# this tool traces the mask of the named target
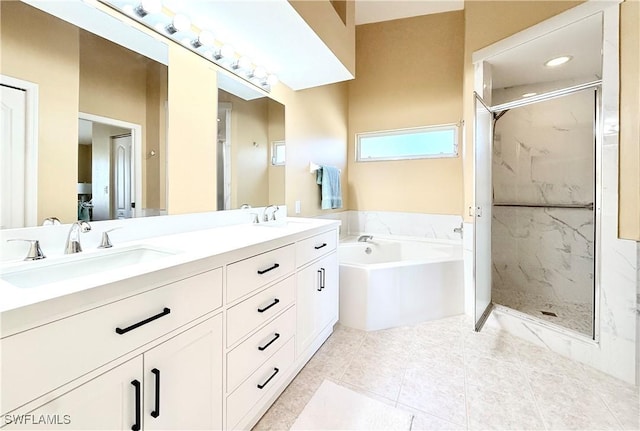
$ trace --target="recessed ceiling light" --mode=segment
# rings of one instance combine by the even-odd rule
[[[543,64],[547,67],[555,67],[566,63],[572,59],[572,56],[562,56],[550,59]]]
[[[537,93],[535,92],[528,92],[530,93],[526,93],[521,96],[524,98],[531,97],[537,95]]]

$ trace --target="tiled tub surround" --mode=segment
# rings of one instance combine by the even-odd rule
[[[450,215],[381,211],[350,211],[320,215],[319,218],[337,219],[342,221],[341,237],[362,234],[400,236],[427,239],[441,239],[457,241],[461,241],[461,234],[452,229],[461,227],[462,219],[461,215]]]
[[[519,429],[536,430],[579,429],[640,429],[638,388],[618,380],[538,346],[533,345],[496,328],[485,328],[480,334],[472,331],[472,318],[465,316],[458,316],[417,325],[372,332],[359,331],[338,325],[330,337],[258,423],[253,430],[288,430],[321,383],[325,379],[414,414],[411,430]]]
[[[497,303],[561,325],[590,337],[593,333],[594,263],[594,210],[578,208],[539,208],[504,206],[494,206],[492,226],[493,301]],[[571,95],[510,110],[496,122],[493,153],[493,186],[495,203],[546,205],[585,205],[593,202],[595,181],[593,138],[594,90],[584,90]]]

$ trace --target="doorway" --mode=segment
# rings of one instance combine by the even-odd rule
[[[94,221],[130,218],[140,215],[135,202],[141,202],[142,193],[141,180],[141,126],[104,117],[81,113],[79,117],[78,168],[78,219]]]
[[[0,99],[1,103],[0,122],[0,170],[1,174],[0,205],[0,229],[33,226],[37,224],[37,215],[38,127],[37,123],[38,115],[38,85],[30,82],[0,75]]]

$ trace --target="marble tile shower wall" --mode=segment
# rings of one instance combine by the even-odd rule
[[[553,312],[559,316],[557,322],[589,335],[592,331],[594,266],[594,212],[587,209],[541,208],[494,206],[492,227],[493,289],[494,302],[540,316],[542,311]],[[593,142],[594,90],[587,90],[569,96],[509,110],[495,125],[493,164],[494,203],[558,205],[567,204],[585,205],[594,202],[594,155]]]

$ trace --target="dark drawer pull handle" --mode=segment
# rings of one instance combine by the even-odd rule
[[[265,345],[263,346],[259,346],[258,349],[259,351],[263,351],[267,348],[280,337],[280,335],[279,333],[275,333],[273,338]]]
[[[274,372],[263,384],[259,384],[256,386],[260,389],[263,389],[276,375],[279,371],[279,369],[274,367]]]
[[[326,272],[325,268],[321,268],[320,270],[321,272],[321,289],[324,289],[326,286]]]
[[[115,330],[116,333],[121,335],[153,321],[169,314],[171,309],[165,307],[162,312],[130,326],[123,329],[118,327]]]
[[[267,306],[263,308],[258,308],[257,311],[261,313],[265,311],[274,306],[280,302],[278,298],[275,298],[273,302]]]
[[[133,431],[140,431],[141,415],[141,385],[138,380],[134,380],[130,382],[135,387],[135,422],[130,429]]]
[[[318,277],[318,286],[317,291],[321,291],[323,287],[322,282],[322,272],[319,268],[317,271]]]
[[[318,250],[328,245],[326,244],[328,243],[322,243],[322,244],[318,246],[314,246],[314,249]]]
[[[260,275],[264,274],[279,267],[280,265],[277,263],[274,264],[274,265],[266,269],[262,270],[258,270],[257,273]]]
[[[156,368],[155,368],[150,371],[155,375],[155,406],[154,410],[150,413],[152,417],[156,418],[159,417],[160,413],[160,371]]]

